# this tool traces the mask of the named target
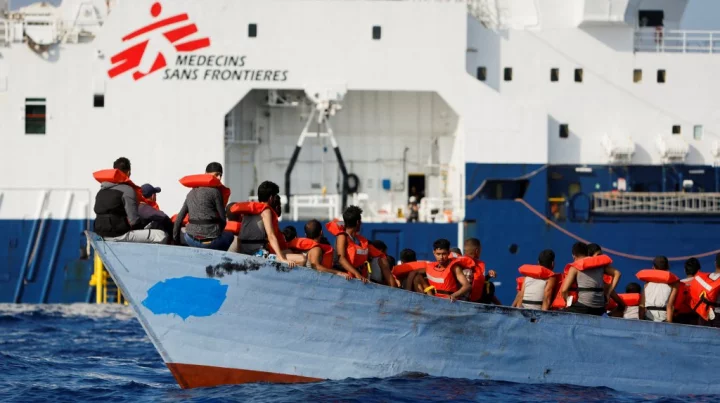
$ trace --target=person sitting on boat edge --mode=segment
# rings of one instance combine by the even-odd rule
[[[293,240],[297,238],[297,231],[295,227],[291,225],[290,225],[286,227],[281,231],[283,235],[285,240],[288,245]]]
[[[563,301],[568,301],[565,310],[569,312],[601,316],[606,314],[606,298],[614,289],[622,274],[618,270],[610,266],[611,260],[605,256],[588,257],[587,245],[582,242],[576,242],[572,248],[573,262],[566,267],[566,273],[561,286],[560,291]],[[604,273],[613,276],[610,286],[606,288],[603,277]],[[569,298],[571,288],[576,289],[577,295],[577,302]]]
[[[382,257],[372,257],[368,259],[369,266],[368,269],[368,276],[370,281],[375,283],[382,284],[384,279],[383,271],[380,265]],[[382,253],[387,261],[387,266],[392,270],[396,262],[395,258],[387,254],[387,245],[381,240],[373,240],[369,243]],[[394,280],[399,288],[400,283],[395,277]]]
[[[156,229],[144,229],[146,223],[140,216],[138,211],[139,201],[143,200],[141,189],[130,180],[131,172],[131,164],[129,158],[121,157],[114,161],[112,169],[98,171],[92,174],[100,184],[100,189],[95,196],[94,211],[96,215],[93,226],[93,231],[107,241],[117,241],[147,243],[167,243],[168,237],[163,231]]]
[[[551,249],[546,249],[539,253],[537,265],[524,265],[519,268],[519,272],[525,276],[523,282],[521,289],[518,293],[512,307],[528,309],[537,309],[545,311],[549,310],[553,299],[554,298],[559,276],[554,273],[555,254]]]
[[[619,296],[615,290],[617,285],[613,286],[613,291],[607,294],[607,291],[612,283],[613,277],[605,273],[603,276],[604,288],[606,288],[607,302],[609,304],[612,302],[613,307],[620,311],[625,311],[625,303],[623,299]],[[588,256],[593,257],[602,255],[602,251],[601,246],[595,243],[591,243],[587,245],[588,249]]]
[[[186,217],[188,218],[183,237],[186,244],[191,247],[227,251],[233,241],[233,233],[225,231],[226,221],[224,196],[222,189],[226,189],[220,182],[223,175],[223,169],[221,164],[217,162],[211,162],[206,166],[205,175],[192,175],[193,183],[183,181],[186,177],[180,180],[184,185],[192,188],[188,193],[175,221],[173,231],[173,238],[176,243],[180,244],[181,228]]]
[[[335,249],[337,256],[334,266],[335,269],[345,271],[351,274],[365,283],[368,283],[368,270],[367,263],[369,258],[379,258],[378,262],[386,284],[391,287],[396,287],[397,284],[392,274],[385,255],[374,247],[367,239],[360,234],[362,222],[362,209],[352,205],[347,207],[343,213],[343,224],[340,224],[336,219],[326,224],[326,229],[332,234],[336,236],[336,240]]]
[[[479,303],[501,305],[500,301],[495,295],[495,285],[489,280],[496,277],[496,271],[491,269],[486,271],[486,266],[485,262],[481,260],[482,246],[480,240],[476,238],[469,238],[464,241],[464,256],[473,260],[474,264],[471,285],[471,291],[468,297],[468,301]]]
[[[157,203],[157,193],[161,192],[161,187],[155,187],[148,183],[141,185],[141,190],[144,200],[139,201],[138,212],[140,217],[148,223],[146,228],[153,229],[158,229],[163,231],[167,235],[168,239],[171,239],[173,228],[173,223],[169,216],[160,209]]]
[[[418,270],[418,274],[424,274],[427,278],[429,285],[429,289],[423,290],[429,294],[433,293],[437,297],[450,299],[451,302],[459,299],[471,290],[471,285],[463,273],[463,267],[474,267],[472,263],[466,264],[467,259],[460,258],[456,259],[451,259],[450,245],[450,241],[446,239],[438,239],[433,244],[433,254],[436,260],[427,264],[425,268]]]
[[[640,319],[639,312],[642,288],[639,283],[631,282],[626,287],[624,294],[617,294],[624,301],[624,308],[621,310],[619,306],[615,307],[611,316],[618,316],[625,319],[638,320]]]
[[[636,277],[641,280],[646,282],[641,298],[640,305],[640,318],[658,322],[673,322],[673,318],[675,302],[677,297],[679,278],[670,272],[669,260],[664,256],[657,256],[653,261],[653,269],[643,270],[637,273]]]
[[[257,191],[258,201],[254,202],[249,201],[236,203],[231,207],[231,212],[242,215],[242,222],[239,235],[239,253],[258,256],[287,264],[293,267],[297,264],[304,264],[306,258],[300,254],[292,254],[288,248],[284,234],[280,231],[278,221],[282,211],[279,186],[271,181],[264,181],[258,187]]]
[[[304,254],[307,260],[306,266],[322,272],[325,272],[338,275],[348,280],[352,278],[348,273],[333,269],[333,249],[326,239],[323,241],[322,225],[317,219],[311,219],[304,225],[305,238],[300,238],[296,237],[290,240],[288,244],[290,250],[296,253]]]
[[[690,292],[691,286],[694,281],[694,277],[701,269],[701,265],[698,259],[694,257],[687,259],[684,265],[684,269],[686,276],[686,278],[681,279],[678,285],[678,291],[673,318],[674,323],[697,325],[699,322],[700,317],[693,309]]]
[[[699,317],[699,326],[720,327],[720,252],[715,256],[715,271],[712,273],[707,273],[700,271],[697,272],[692,283],[690,283],[690,291],[691,305]]]

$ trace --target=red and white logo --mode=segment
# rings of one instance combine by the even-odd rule
[[[132,78],[136,81],[154,72],[167,66],[167,61],[162,48],[172,52],[172,46],[176,52],[185,53],[193,52],[210,46],[210,39],[206,37],[196,39],[184,40],[198,32],[197,25],[191,22],[187,23],[190,19],[186,13],[176,15],[158,20],[123,37],[121,41],[126,42],[144,36],[146,39],[112,56],[110,60],[113,66],[108,72],[109,77],[113,78],[133,69]],[[150,11],[153,18],[158,18],[162,11],[161,3],[157,2],[152,5]],[[169,28],[163,32],[156,32],[153,38],[152,31]],[[146,52],[155,55],[145,57]]]

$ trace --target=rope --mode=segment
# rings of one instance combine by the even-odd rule
[[[531,212],[540,218],[546,223],[569,237],[578,241],[588,244],[590,241],[584,239],[560,226],[546,217],[535,209],[523,199],[515,199],[515,201],[523,205]],[[601,246],[603,252],[634,260],[650,261],[654,260],[654,257],[635,255],[621,252]],[[667,259],[670,261],[684,261],[690,258],[694,257],[698,259],[711,256],[720,253],[720,249],[698,254],[700,255],[673,257]]]

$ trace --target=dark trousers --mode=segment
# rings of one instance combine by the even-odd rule
[[[216,250],[227,251],[232,243],[234,239],[234,233],[225,231],[218,237],[210,240],[202,241],[202,242],[195,239],[185,232],[184,239],[188,246],[193,247]]]
[[[602,316],[606,311],[605,307],[600,307],[596,308],[590,307],[577,303],[576,303],[565,309],[566,312],[593,315],[598,316]]]

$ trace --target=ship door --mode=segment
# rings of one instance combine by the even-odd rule
[[[638,19],[640,27],[664,27],[664,10],[639,10]]]
[[[421,198],[425,196],[425,192],[426,178],[424,174],[408,174],[408,185],[407,189],[408,193],[408,201],[411,196],[415,196],[418,203],[419,203]]]

